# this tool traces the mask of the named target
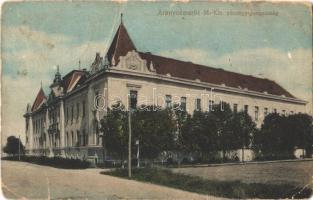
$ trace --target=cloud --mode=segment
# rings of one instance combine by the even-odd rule
[[[81,67],[88,68],[94,59],[96,52],[100,52],[104,55],[107,45],[103,42],[91,41],[79,44],[74,43],[75,39],[64,35],[56,34],[48,34],[44,32],[33,30],[25,26],[20,27],[14,27],[4,28],[3,33],[3,46],[2,59],[3,67],[2,90],[2,109],[3,113],[2,126],[2,132],[4,136],[15,134],[24,135],[25,122],[23,117],[27,103],[33,103],[40,86],[40,82],[42,79],[44,88],[48,88],[54,76],[56,65],[59,65],[63,76],[70,71],[78,68],[78,61],[81,60]]]
[[[11,27],[4,27],[2,34],[3,34],[3,46],[7,47],[11,49],[17,50],[21,48],[29,47],[32,49],[40,49],[44,48],[51,49],[56,47],[54,46],[61,44],[65,44],[71,41],[71,38],[61,34],[55,34],[51,35],[44,32],[37,31],[33,30],[27,26],[13,26]]]
[[[83,67],[89,67],[94,57],[96,52],[101,52],[103,55],[108,45],[104,42],[91,41],[80,44],[75,44],[74,39],[60,34],[48,34],[43,32],[32,30],[28,27],[22,26],[20,27],[14,27],[4,28],[3,37],[3,50],[4,48],[3,57],[3,62],[8,65],[4,65],[4,69],[14,66],[15,71],[27,71],[27,73],[34,76],[36,75],[45,74],[54,70],[56,65],[60,65],[61,70],[65,73],[73,69],[78,67],[78,61],[80,60]]]
[[[160,52],[159,54],[166,57],[173,57],[182,60],[186,61],[190,61],[201,64],[208,65],[213,64],[212,60],[209,58],[211,58],[215,56],[213,52],[210,52],[202,49],[192,48],[186,48],[184,49],[178,49],[167,51]]]
[[[2,81],[2,114],[2,134],[3,138],[2,142],[6,142],[4,141],[5,136],[14,135],[21,135],[21,139],[25,138],[24,132],[25,130],[25,124],[23,116],[26,110],[26,106],[28,102],[34,101],[36,94],[39,90],[40,85],[38,85],[37,80],[27,77],[14,78],[10,76],[3,76]]]
[[[299,48],[285,52],[277,49],[269,48],[249,49],[245,49],[226,54],[219,56],[212,52],[201,49],[178,49],[177,50],[160,52],[159,54],[165,56],[170,57],[214,67],[232,71],[264,78],[267,78],[275,81],[297,97],[311,102],[307,105],[308,112],[311,112],[312,104],[312,57],[311,50]]]

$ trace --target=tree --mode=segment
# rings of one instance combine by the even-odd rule
[[[11,155],[18,155],[20,153],[22,155],[24,155],[25,151],[25,147],[24,146],[20,140],[20,139],[14,136],[9,136],[7,139],[7,143],[5,147],[3,149],[4,152]]]
[[[284,116],[274,113],[273,113],[266,116],[261,127],[261,129],[258,133],[255,138],[254,147],[255,152],[265,158],[272,159],[280,159],[293,158],[293,152],[296,145],[296,135],[290,129],[290,121],[288,117]]]
[[[201,155],[201,159],[206,158],[210,154],[215,153],[218,149],[217,138],[218,140],[216,118],[211,112],[194,111],[193,115],[188,115],[187,118],[183,124],[181,133],[180,138],[180,142],[183,152],[189,152],[198,153]]]
[[[127,154],[128,148],[128,124],[127,118],[128,114],[125,110],[125,107],[119,102],[113,105],[112,105],[111,109],[108,109],[107,115],[100,121],[101,125],[100,131],[103,132],[104,138],[104,145],[106,149],[109,153],[117,155],[122,161],[124,160]]]
[[[234,113],[230,124],[230,129],[231,127],[233,137],[232,148],[235,149],[242,149],[242,160],[244,160],[244,148],[248,147],[250,146],[255,135],[257,130],[256,125],[251,118],[246,112],[242,111],[243,112]]]
[[[176,124],[176,140],[175,147],[177,150],[185,152],[185,151],[189,151],[190,149],[189,145],[184,142],[184,138],[182,137],[185,137],[184,133],[189,132],[187,131],[190,127],[191,123],[190,119],[191,117],[190,113],[189,115],[185,110],[180,109],[180,105],[176,104],[174,106],[174,120]]]
[[[312,151],[313,139],[313,134],[312,117],[306,114],[294,114],[296,115],[292,115],[288,116],[288,129],[289,135],[295,135],[296,141],[295,139],[295,144],[298,148],[302,148],[303,150],[303,157],[305,156],[304,151],[305,149],[307,153],[307,157]]]
[[[213,109],[212,112],[216,120],[216,124],[218,137],[218,145],[217,143],[218,149],[222,151],[223,159],[224,161],[226,151],[232,150],[234,148],[233,146],[234,138],[231,127],[231,122],[233,114],[231,110],[230,105],[224,102],[222,102],[219,104],[213,105]]]
[[[159,107],[156,108],[152,106],[141,105],[132,115],[132,126],[133,138],[140,140],[140,155],[144,158],[150,159],[154,159],[158,157],[162,151],[169,151],[174,149],[174,144],[176,125],[173,116],[173,112],[169,109],[162,109]]]

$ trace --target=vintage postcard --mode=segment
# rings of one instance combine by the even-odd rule
[[[308,2],[269,2],[145,1],[9,1],[2,4],[1,39],[1,193],[3,199],[175,199],[183,200],[196,199],[275,199],[294,198],[307,199],[313,196],[313,183],[312,34],[312,5]]]

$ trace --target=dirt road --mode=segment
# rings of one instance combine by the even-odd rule
[[[113,199],[177,199],[181,200],[202,199],[216,199],[211,197],[169,188],[156,185],[118,178],[99,174],[100,169],[73,170],[59,169],[45,166],[41,166],[22,162],[6,161],[2,161],[1,179],[3,195],[7,198],[19,199],[23,198],[30,199]]]

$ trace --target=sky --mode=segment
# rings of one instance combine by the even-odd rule
[[[25,136],[25,121],[23,117],[28,102],[32,104],[40,88],[41,81],[46,94],[50,93],[49,86],[52,81],[58,64],[62,75],[76,68],[80,59],[82,68],[89,68],[97,52],[104,56],[120,22],[120,14],[123,13],[123,21],[137,49],[141,51],[192,62],[274,80],[298,98],[308,101],[307,112],[312,112],[312,26],[310,5],[295,3],[229,3],[216,2],[212,3],[204,2],[183,3],[163,2],[134,2],[130,3],[104,2],[6,2],[2,8],[2,41],[1,46],[2,68],[2,145],[8,135],[20,135],[24,142]],[[176,11],[174,15],[165,15],[172,11]]]

